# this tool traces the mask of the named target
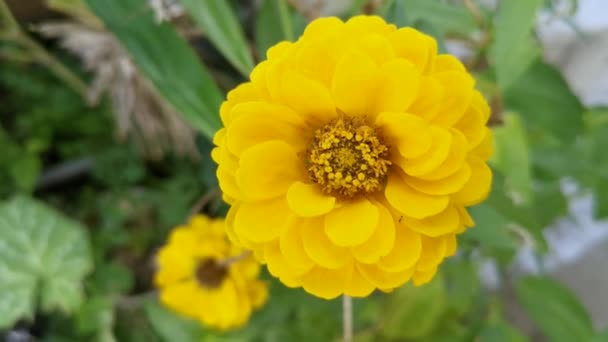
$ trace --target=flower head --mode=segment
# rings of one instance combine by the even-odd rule
[[[169,308],[181,314],[197,320],[209,326],[223,330],[238,327],[246,323],[253,310],[260,307],[267,299],[267,285],[257,279],[260,267],[253,257],[243,253],[242,249],[230,244],[225,234],[225,225],[223,220],[214,220],[200,215],[194,217],[188,225],[175,228],[171,234],[168,242],[160,251],[158,255],[159,269],[155,276],[155,283],[160,289],[160,299]]]
[[[227,218],[228,233],[233,241],[253,251],[257,258],[268,265],[269,272],[289,286],[298,287],[323,298],[332,298],[342,294],[365,297],[375,289],[389,291],[412,279],[416,285],[429,282],[444,258],[456,252],[456,235],[474,224],[466,208],[483,200],[489,192],[492,174],[486,162],[492,152],[492,135],[486,125],[490,109],[480,93],[474,89],[474,80],[455,57],[438,53],[435,39],[411,28],[398,28],[375,16],[357,16],[344,23],[335,17],[313,20],[296,43],[282,42],[268,50],[268,58],[253,69],[249,80],[230,92],[220,111],[224,127],[216,134],[213,158],[219,164],[217,173],[225,200],[232,205]]]

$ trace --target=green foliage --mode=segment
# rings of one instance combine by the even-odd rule
[[[582,114],[584,109],[577,97],[572,93],[560,73],[555,68],[537,60],[530,67],[504,94],[505,107],[520,114],[527,127],[538,135],[537,139],[543,138],[548,135],[553,139],[567,143],[571,143],[582,132],[583,126]]]
[[[47,313],[58,311],[69,313],[75,310],[82,303],[83,292],[81,281],[92,268],[88,239],[84,227],[43,204],[25,197],[18,197],[0,206],[0,280],[0,328],[8,328],[19,319],[32,318],[37,308]]]
[[[17,321],[43,341],[335,341],[341,339],[341,301],[323,301],[298,290],[289,289],[265,275],[271,285],[270,301],[240,330],[224,333],[209,330],[162,307],[153,293],[154,254],[172,227],[185,221],[198,198],[217,189],[216,166],[210,159],[211,137],[221,125],[217,111],[224,96],[215,81],[227,87],[241,80],[274,43],[299,37],[307,19],[286,0],[252,2],[180,0],[202,33],[183,40],[173,23],[156,23],[146,0],[49,0],[51,4],[81,18],[94,18],[86,3],[126,49],[140,70],[201,135],[197,145],[202,158],[197,163],[170,156],[158,161],[146,161],[131,143],[117,144],[111,135],[113,124],[106,105],[89,109],[83,100],[41,68],[10,63],[0,64],[0,82],[3,92],[0,122],[0,197],[29,192],[89,226],[88,230],[24,196],[0,207],[0,329],[10,329]],[[546,277],[515,280],[508,272],[513,256],[522,245],[533,247],[539,256],[548,249],[543,234],[547,226],[567,214],[568,199],[561,193],[560,182],[567,177],[595,195],[595,216],[608,218],[608,158],[608,112],[601,108],[584,108],[557,69],[539,60],[542,50],[532,32],[539,7],[555,14],[554,1],[503,0],[497,8],[485,7],[478,1],[420,0],[389,0],[374,9],[375,2],[356,0],[349,14],[359,14],[362,9],[378,13],[399,26],[412,25],[437,38],[440,51],[446,52],[445,40],[457,40],[472,51],[464,61],[492,106],[492,128],[495,136],[494,181],[489,200],[470,210],[477,226],[459,237],[459,254],[441,266],[440,276],[424,287],[405,286],[389,294],[377,294],[355,301],[355,341],[528,341],[529,332],[517,330],[503,306],[512,297],[483,288],[478,276],[479,256],[498,262],[501,288],[515,285],[517,297],[535,324],[550,341],[605,341],[607,334],[594,332],[588,314],[570,291]],[[68,163],[77,158],[89,158],[94,164],[78,179],[70,179],[52,189],[40,189],[39,180],[53,166]],[[19,224],[27,224],[25,229],[6,228],[3,217],[21,202]],[[212,216],[225,216],[227,207],[218,196],[200,210]],[[216,58],[208,72],[209,51],[201,41],[208,40],[223,58]],[[81,254],[66,258],[57,256],[73,249]],[[2,44],[0,54],[10,50]]]
[[[105,24],[117,37],[130,54],[139,68],[154,84],[161,94],[167,98],[192,126],[211,139],[216,131],[220,128],[220,123],[218,111],[222,96],[217,86],[207,70],[200,62],[192,50],[169,24],[156,24],[151,11],[141,10],[146,7],[146,2],[142,0],[87,0],[88,6],[103,20]],[[203,3],[225,3],[220,1],[211,1]]]
[[[180,3],[186,8],[189,13],[196,21],[204,33],[209,39],[237,70],[247,77],[253,68],[254,64],[247,45],[242,28],[239,24],[238,19],[227,1],[221,0],[210,0],[206,1],[190,0],[181,0]]]
[[[290,6],[287,0],[263,0],[257,15],[255,25],[255,40],[258,53],[260,60],[265,59],[265,55],[268,48],[281,41],[285,40],[292,41],[304,30],[299,24],[303,22],[303,17]]]
[[[539,54],[540,49],[531,36],[531,30],[535,22],[537,12],[541,5],[542,0],[511,0],[509,1],[501,1],[499,10],[494,27],[495,35],[490,54],[494,61],[498,85],[503,89],[508,89],[511,84],[520,77],[527,68]]]
[[[416,287],[411,284],[406,285],[396,290],[392,296],[388,298],[385,307],[385,318],[381,323],[381,327],[382,335],[391,339],[403,338],[408,339],[412,339],[421,338],[428,335],[438,322],[441,315],[445,309],[446,301],[447,300],[442,277],[438,276],[430,284],[420,287]]]
[[[517,284],[516,291],[520,302],[530,316],[537,324],[549,341],[556,342],[565,341],[585,341],[591,338],[593,334],[593,329],[590,317],[585,310],[574,294],[564,287],[552,279],[544,277],[531,277],[523,279]]]
[[[529,204],[532,200],[532,179],[529,157],[528,153],[529,149],[524,128],[518,115],[514,113],[505,113],[503,117],[504,124],[500,127],[494,128],[495,150],[492,160],[492,165],[505,175],[505,189],[508,196],[518,203],[525,204]]]

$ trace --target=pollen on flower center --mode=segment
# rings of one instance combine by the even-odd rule
[[[201,286],[208,288],[216,288],[220,286],[227,275],[228,271],[227,267],[219,263],[214,259],[208,258],[203,260],[197,265],[196,272],[196,278]]]
[[[318,184],[325,193],[342,198],[351,198],[358,194],[375,192],[382,189],[391,163],[388,158],[389,150],[375,129],[367,124],[363,119],[344,117],[332,121],[315,131],[314,137],[309,145],[307,157],[307,169],[312,181]]]

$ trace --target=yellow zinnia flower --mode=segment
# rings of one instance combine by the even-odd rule
[[[157,260],[159,269],[155,276],[155,282],[160,291],[160,301],[171,309],[185,316],[198,320],[208,326],[223,330],[242,326],[249,318],[253,310],[260,307],[267,299],[268,292],[266,284],[257,279],[260,267],[253,257],[234,245],[230,244],[225,234],[225,224],[223,220],[212,219],[199,215],[193,218],[188,226],[177,227],[172,231],[168,243],[160,250]]]
[[[255,67],[248,81],[229,92],[220,112],[224,127],[215,135],[213,157],[218,164],[217,174],[226,201],[232,205],[227,218],[228,234],[233,241],[253,251],[259,261],[266,263],[270,272],[288,286],[301,287],[313,294],[327,299],[343,294],[359,297],[366,296],[377,288],[388,292],[412,279],[416,285],[429,282],[444,258],[456,252],[456,235],[474,224],[465,208],[483,200],[489,192],[492,174],[486,162],[492,152],[492,134],[486,126],[490,109],[480,93],[474,89],[474,80],[455,57],[438,53],[435,39],[411,28],[397,28],[376,16],[356,16],[345,23],[336,18],[322,18],[311,22],[296,43],[282,42],[269,49],[266,60]]]

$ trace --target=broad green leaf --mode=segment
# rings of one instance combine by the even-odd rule
[[[495,30],[494,39],[491,49],[491,53],[496,71],[497,80],[499,85],[502,89],[507,89],[530,65],[539,54],[539,49],[538,45],[531,37],[531,30],[536,20],[536,14],[542,4],[542,0],[511,0],[507,1],[501,1],[494,26]]]
[[[500,320],[500,321],[490,323],[483,328],[479,336],[475,341],[480,342],[526,342],[530,340],[519,331],[505,321]]]
[[[476,241],[480,244],[482,248],[500,249],[512,251],[516,248],[516,244],[513,238],[509,233],[508,226],[511,222],[489,204],[485,203],[468,209],[475,222],[475,227],[466,231],[463,235],[464,238]]]
[[[474,263],[468,260],[462,259],[453,259],[442,265],[441,271],[445,282],[445,286],[447,293],[447,304],[451,312],[458,316],[462,316],[471,311],[471,306],[473,305],[475,298],[479,293],[479,277]]]
[[[426,21],[432,24],[439,31],[441,36],[448,32],[451,33],[468,34],[476,30],[476,24],[473,17],[464,6],[451,5],[447,3],[436,0],[409,0],[405,2],[406,17],[410,23],[414,23],[420,20]]]
[[[202,132],[207,138],[211,139],[216,131],[221,127],[218,112],[223,96],[212,78],[193,51],[169,24],[157,24],[154,19],[152,11],[147,9],[147,0],[87,0],[88,5],[101,18],[104,23],[117,37],[146,77],[150,79],[159,91],[184,117],[194,128]]]
[[[540,225],[544,227],[548,226],[554,222],[555,220],[568,214],[568,205],[567,200],[561,190],[560,184],[558,181],[550,182],[541,182],[539,181],[535,183],[534,192],[535,196],[533,208]]]
[[[499,170],[504,174],[505,178],[507,194],[517,203],[528,204],[532,202],[532,180],[530,162],[528,152],[529,149],[525,131],[520,118],[516,113],[505,113],[503,119],[504,125],[494,128],[494,138],[495,150],[494,155],[491,161],[493,166]]]
[[[82,280],[92,267],[88,238],[85,230],[82,226],[43,204],[25,197],[17,197],[0,207],[0,329],[9,327],[19,319],[31,318],[38,305],[46,314],[57,310],[68,313],[79,307],[83,297]]]
[[[530,317],[539,327],[542,332],[550,342],[560,342],[587,341],[593,334],[592,321],[582,305],[571,291],[555,281],[546,277],[529,277],[521,280],[516,286],[516,291],[519,301]]]
[[[520,114],[527,127],[536,135],[548,134],[562,142],[572,142],[582,130],[583,126],[582,114],[583,108],[579,100],[571,91],[558,70],[540,61],[536,61],[526,71],[504,94],[504,104],[507,110],[511,110]]]
[[[490,195],[485,204],[490,206],[506,219],[520,227],[525,228],[531,235],[537,244],[538,251],[546,251],[548,247],[542,232],[543,228],[539,221],[533,206],[523,206],[514,202],[511,198],[506,195],[507,191],[505,187],[505,179],[501,172],[495,171],[493,176],[492,189]]]
[[[290,7],[288,0],[263,0],[255,21],[255,41],[260,60],[265,59],[267,49],[281,41],[285,40],[292,41],[296,39],[295,18],[302,16]]]
[[[254,65],[247,42],[238,19],[233,11],[230,7],[230,2],[223,0],[180,0],[183,6],[194,19],[208,38],[227,59],[230,63],[246,77],[248,77]],[[272,0],[281,2],[284,0]]]
[[[179,316],[169,311],[154,300],[145,301],[144,308],[145,312],[148,319],[157,334],[161,337],[163,341],[170,342],[176,341],[185,342],[199,342],[203,340],[204,330],[199,323]]]
[[[394,292],[390,296],[385,304],[384,315],[382,316],[380,329],[382,335],[390,339],[412,339],[424,337],[431,333],[433,329],[446,309],[446,294],[442,277],[438,275],[431,283],[424,285],[420,287],[416,287],[410,283],[398,289]]]

